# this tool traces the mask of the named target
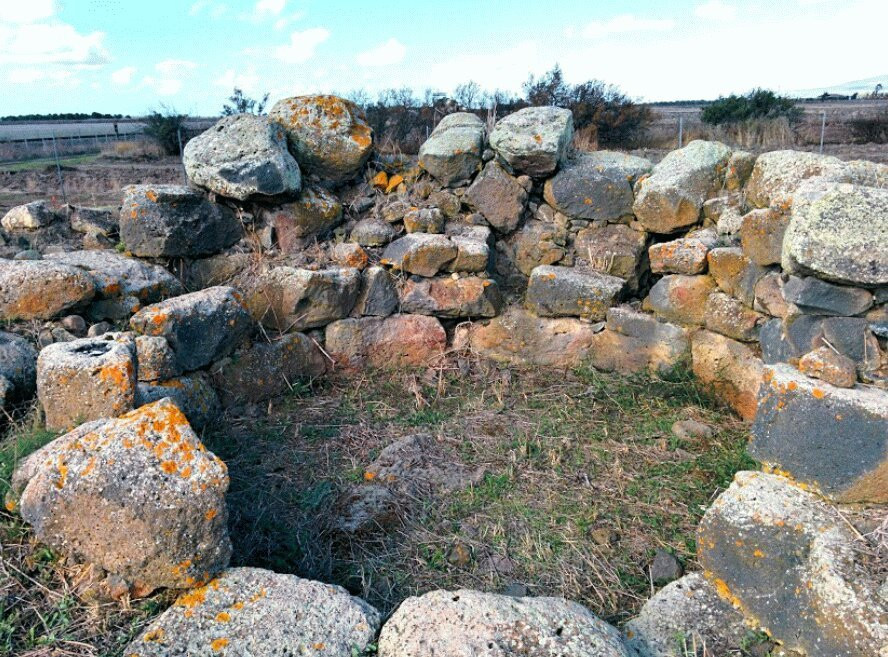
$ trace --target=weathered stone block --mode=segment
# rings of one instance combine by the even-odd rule
[[[673,241],[654,244],[648,250],[650,261],[651,271],[655,273],[670,273],[690,275],[704,273],[707,268],[707,254],[714,248],[718,241],[718,237],[715,231],[711,229],[704,229]]]
[[[625,286],[625,280],[588,269],[544,265],[535,268],[531,274],[527,290],[526,304],[530,310],[539,316],[551,317],[566,316],[575,316],[596,320],[604,319],[607,309],[617,302]]]
[[[645,301],[645,309],[649,309],[665,320],[682,324],[704,325],[705,317],[705,309],[708,298],[715,287],[713,279],[706,275],[689,276],[676,274],[664,276],[651,289],[649,295]]]
[[[450,318],[493,317],[500,313],[503,301],[496,280],[471,276],[462,278],[440,277],[429,279],[409,280],[405,283],[400,295],[401,312]]]
[[[383,369],[423,366],[429,364],[444,353],[447,345],[446,333],[437,318],[420,315],[394,315],[386,318],[372,317],[344,319],[327,325],[325,349],[336,361],[337,365],[347,368],[362,368],[367,366]]]
[[[456,258],[458,252],[457,248],[448,237],[441,235],[418,233],[414,233],[396,240],[387,246],[383,254],[381,263],[403,271],[427,277],[433,276],[442,270],[445,266]]]
[[[490,145],[500,159],[517,173],[537,177],[549,175],[556,170],[566,157],[573,135],[573,118],[570,110],[550,106],[525,108],[511,114],[498,121],[490,135]]]
[[[692,367],[695,375],[704,385],[710,386],[713,392],[740,415],[744,420],[752,420],[756,414],[758,392],[761,382],[763,363],[748,346],[719,334],[700,329],[691,336]]]
[[[486,128],[480,118],[468,112],[458,112],[444,116],[420,148],[419,155],[419,166],[426,170],[444,186],[453,186],[469,180],[481,166],[481,158],[486,136]]]
[[[873,305],[873,295],[869,291],[859,288],[842,286],[831,284],[813,277],[798,278],[794,276],[790,276],[783,287],[785,301],[793,304],[806,314],[849,316],[862,314]]]
[[[468,189],[464,198],[476,210],[496,229],[504,233],[512,232],[518,226],[527,205],[528,191],[518,180],[512,176],[497,162],[490,161]]]
[[[707,329],[743,342],[756,342],[759,338],[760,327],[767,319],[764,315],[748,308],[739,301],[721,292],[714,292],[707,298],[704,315],[704,323]]]
[[[0,260],[0,319],[9,320],[50,319],[79,306],[83,306],[93,298],[95,293],[95,283],[91,276],[77,268],[46,260]]]
[[[752,211],[743,217],[740,229],[740,234],[743,252],[749,260],[758,265],[763,266],[781,263],[783,241],[789,218],[782,214],[770,209],[759,209]]]

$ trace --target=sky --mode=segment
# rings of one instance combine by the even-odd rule
[[[635,0],[631,2],[601,2],[590,0],[423,0],[376,2],[345,0],[0,0],[0,115],[63,112],[101,112],[140,115],[163,105],[191,115],[216,116],[235,85],[254,97],[269,92],[272,100],[309,93],[345,93],[362,87],[373,94],[383,88],[407,86],[451,92],[457,84],[473,79],[484,88],[518,91],[530,73],[539,75],[558,63],[570,83],[600,78],[639,100],[709,99],[761,86],[787,92],[888,74],[888,0]]]

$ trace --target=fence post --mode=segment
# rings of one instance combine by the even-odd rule
[[[823,155],[825,130],[826,112],[822,110],[822,117],[821,129],[819,153]]]
[[[683,147],[683,115],[679,114],[679,128],[678,145],[679,149]]]
[[[53,132],[52,141],[53,149],[56,165],[57,174],[62,194],[64,204],[67,208],[68,203],[67,201],[63,175],[60,163],[55,134]]]

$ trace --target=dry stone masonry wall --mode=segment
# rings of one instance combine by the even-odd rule
[[[888,611],[884,583],[863,578],[856,569],[842,504],[888,504],[888,166],[789,151],[753,155],[715,142],[695,141],[658,162],[614,152],[573,153],[570,111],[528,107],[489,127],[471,113],[444,116],[415,159],[374,152],[372,132],[358,106],[333,96],[306,96],[279,101],[268,117],[228,117],[186,145],[184,159],[191,186],[129,186],[119,209],[53,208],[43,201],[13,209],[1,220],[0,315],[10,330],[0,333],[0,405],[10,412],[36,395],[51,430],[68,431],[18,467],[6,508],[19,511],[39,539],[103,570],[112,589],[141,595],[158,588],[182,589],[181,598],[127,649],[129,655],[356,654],[378,641],[379,656],[468,655],[675,656],[675,634],[700,637],[727,651],[737,648],[747,625],[763,630],[787,649],[812,657],[888,656]],[[430,365],[456,351],[514,364],[564,368],[587,362],[604,371],[665,374],[686,366],[751,425],[750,450],[765,472],[745,472],[715,501],[699,527],[698,548],[704,572],[690,574],[659,591],[621,634],[572,601],[512,597],[471,591],[438,591],[407,600],[381,628],[379,613],[336,587],[254,569],[227,568],[230,551],[225,512],[226,468],[194,434],[222,408],[264,401],[284,393],[294,381],[338,371]],[[23,326],[40,326],[35,344],[23,337]]]

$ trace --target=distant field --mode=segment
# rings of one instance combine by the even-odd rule
[[[97,136],[111,135],[115,134],[114,126],[116,122],[119,135],[127,135],[142,134],[146,123],[142,120],[133,120],[123,119],[118,121],[108,120],[63,121],[57,122],[44,121],[38,122],[0,122],[0,142],[25,139],[58,138],[75,138],[79,137],[90,138]],[[186,122],[186,127],[190,129],[209,126],[216,119],[204,119],[196,118]]]

